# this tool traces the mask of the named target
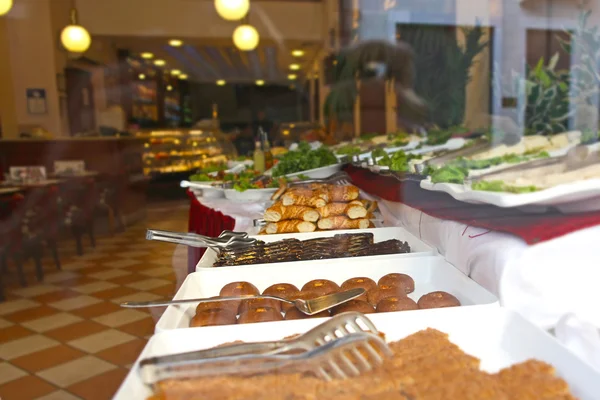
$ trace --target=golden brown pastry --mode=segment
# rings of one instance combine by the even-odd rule
[[[391,273],[386,275],[379,279],[378,284],[380,286],[399,286],[403,288],[407,294],[414,291],[415,284],[413,279],[408,275],[400,273]]]
[[[367,229],[371,222],[367,219],[351,219],[345,216],[334,216],[327,218],[323,218],[318,221],[318,225],[319,229],[325,230],[344,229]]]
[[[284,206],[280,201],[266,210],[264,216],[265,221],[270,222],[278,222],[284,220],[300,220],[310,222],[316,222],[320,216],[316,210],[310,207],[294,205],[290,206]]]
[[[388,297],[382,300],[377,304],[376,311],[379,312],[390,312],[411,310],[415,310],[420,309],[415,301],[408,297],[400,296],[402,297],[395,296],[391,296],[393,297]]]
[[[317,209],[320,217],[325,218],[333,216],[346,216],[351,219],[355,219],[364,218],[367,216],[367,210],[361,205],[351,204],[345,203],[338,202],[334,203],[330,203],[324,206]]]
[[[268,223],[265,230],[267,234],[290,233],[312,232],[316,230],[316,226],[314,223],[300,220],[285,220],[283,221]]]
[[[285,314],[285,320],[292,320],[312,318],[318,318],[329,317],[330,315],[329,311],[327,310],[321,312],[313,315],[308,315],[302,312],[295,307],[293,307],[288,310]]]
[[[285,193],[282,197],[282,204],[285,206],[297,205],[315,207],[322,207],[329,202],[328,196],[327,192],[319,190],[303,189],[293,189]]]
[[[260,293],[256,287],[252,284],[248,282],[242,281],[234,282],[224,285],[220,292],[220,296],[227,297],[235,296],[252,295],[257,295]]]
[[[299,294],[299,290],[296,286],[286,283],[278,283],[270,286],[263,291],[263,295],[270,295],[279,297],[287,299],[293,299],[295,295]],[[290,308],[295,306],[294,305],[282,302],[280,302],[281,308],[284,312]]]
[[[217,296],[210,298],[216,301],[199,303],[196,308],[196,313],[206,310],[213,309],[225,309],[230,311],[237,315],[237,311],[240,303],[240,301],[219,301],[220,296]]]
[[[375,307],[382,300],[388,297],[406,297],[405,291],[403,287],[395,286],[389,286],[383,285],[376,288],[370,290],[367,294],[368,302]]]
[[[454,296],[446,292],[440,291],[436,291],[423,295],[418,301],[418,305],[420,309],[442,308],[447,307],[455,307],[461,305],[460,301]]]
[[[361,288],[365,289],[366,293],[355,299],[359,300],[368,301],[367,292],[372,289],[377,288],[377,284],[372,279],[365,277],[358,277],[349,279],[342,283],[341,288],[342,292],[348,290],[355,288]]]
[[[310,292],[314,293],[317,297],[326,295],[334,293],[339,291],[340,287],[334,282],[329,280],[321,279],[316,279],[318,280],[313,280],[306,283],[302,288],[302,292]]]
[[[360,193],[358,188],[354,186],[350,185],[343,186],[335,186],[329,187],[327,191],[330,202],[348,202],[354,200],[358,198]]]
[[[281,312],[269,307],[259,307],[250,309],[240,315],[238,320],[238,324],[262,322],[279,321],[284,320]]]
[[[207,309],[209,310],[204,310],[196,314],[192,319],[190,323],[190,327],[212,326],[223,325],[236,324],[236,314],[229,310],[223,309]]]
[[[254,298],[255,299],[242,300],[239,306],[238,311],[239,316],[250,309],[261,307],[269,307],[281,312],[281,304],[283,303],[274,299]]]
[[[373,306],[367,302],[359,300],[351,300],[347,302],[333,308],[332,311],[332,315],[337,315],[346,312],[354,311],[359,312],[365,314],[374,313],[375,311]]]
[[[287,190],[287,186],[284,184],[285,185],[281,185],[277,191],[272,195],[271,200],[276,201],[278,201],[281,197],[286,191]]]

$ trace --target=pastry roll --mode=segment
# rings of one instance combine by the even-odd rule
[[[285,206],[280,202],[279,202],[266,210],[264,217],[265,221],[270,222],[279,222],[277,221],[296,219],[311,222],[316,222],[319,218],[319,213],[314,209],[310,207],[297,205]]]
[[[344,186],[333,186],[328,190],[329,198],[328,200],[332,202],[348,202],[357,199],[359,196],[359,190],[357,187],[350,185]]]
[[[315,207],[323,207],[328,202],[326,193],[317,191],[307,190],[300,191],[298,190],[293,190],[285,193],[282,198],[282,202],[284,206],[289,206],[293,205]]]
[[[332,216],[334,217],[324,218],[319,220],[318,225],[319,229],[325,230],[344,229],[367,229],[370,225],[370,221],[367,219],[351,219],[345,216]]]
[[[315,223],[299,220],[286,220],[282,221],[270,223],[266,226],[266,234],[289,233],[294,233],[311,232],[315,231],[316,227]]]
[[[322,207],[317,209],[317,210],[321,217],[325,218],[333,216],[343,215],[347,216],[351,219],[355,219],[364,218],[367,216],[367,210],[362,204],[342,203],[336,202],[338,203],[330,203]]]
[[[371,213],[378,209],[378,205],[377,201],[368,200],[364,199],[358,199],[350,202],[349,204],[358,205],[365,207],[367,210],[367,212]]]

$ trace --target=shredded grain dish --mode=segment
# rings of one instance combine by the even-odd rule
[[[553,367],[541,361],[531,360],[517,364],[493,374],[486,373],[479,369],[480,360],[465,353],[457,346],[449,341],[447,335],[434,329],[426,329],[396,342],[389,343],[394,355],[379,368],[357,378],[327,382],[315,377],[299,374],[270,374],[247,377],[226,376],[183,380],[168,380],[159,383],[151,400],[193,400],[197,399],[238,400],[260,399],[265,400],[312,400],[321,399],[344,400],[447,400],[451,399],[472,400],[551,400],[575,399],[570,393],[567,383],[555,375]]]

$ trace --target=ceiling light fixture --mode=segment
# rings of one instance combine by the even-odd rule
[[[141,73],[138,75],[138,77],[140,80],[144,80],[146,78],[145,74]]]
[[[182,41],[178,39],[172,39],[170,40],[169,40],[168,44],[173,47],[181,47],[183,45],[183,41]]]
[[[215,0],[214,4],[217,12],[222,18],[226,20],[233,21],[240,20],[248,13],[250,6],[249,0]]]
[[[289,67],[290,70],[296,71],[300,69],[300,65],[298,64],[290,64]]]
[[[179,79],[184,80],[188,79],[188,75],[186,74],[180,74],[178,77]]]
[[[249,51],[253,50],[258,46],[259,42],[259,35],[257,31],[254,27],[250,25],[245,24],[239,26],[234,30],[233,37],[233,42],[237,48],[243,51]]]
[[[61,33],[61,42],[65,49],[73,53],[83,53],[91,46],[91,37],[89,33],[85,28],[78,24],[77,17],[77,9],[71,8],[70,21],[71,23],[64,28]]]
[[[161,59],[158,59],[154,61],[154,65],[161,67],[162,66],[166,65],[166,62],[165,61]]]
[[[172,91],[173,89],[172,85],[169,85],[166,87],[167,91]]]
[[[154,54],[150,52],[144,52],[140,54],[141,58],[146,59],[152,59],[154,56]]]
[[[264,80],[256,80],[256,82],[255,82],[257,86],[262,86],[266,83],[265,82]]]
[[[218,86],[224,86],[226,83],[226,81],[224,80],[217,80],[216,83]]]
[[[13,5],[13,0],[0,0],[0,16],[2,16],[8,13],[11,9]]]
[[[305,52],[302,50],[296,49],[298,50],[294,50],[291,52],[292,56],[296,57],[300,57],[304,56]]]
[[[181,71],[176,69],[172,69],[174,70],[171,70],[171,75],[176,76],[181,74]]]
[[[289,80],[295,80],[297,77],[297,75],[295,74],[289,74],[288,77]]]

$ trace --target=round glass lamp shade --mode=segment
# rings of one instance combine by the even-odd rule
[[[239,20],[243,18],[248,12],[250,7],[249,0],[215,0],[215,7],[217,12],[223,19],[231,21]]]
[[[90,47],[91,43],[91,37],[86,29],[79,25],[68,25],[62,30],[61,35],[61,42],[66,49],[71,52],[78,53],[83,53]]]
[[[257,31],[253,26],[249,25],[239,25],[235,30],[233,34],[233,41],[236,47],[241,50],[245,51],[249,51],[254,50],[258,46],[259,40],[259,35]]]
[[[0,16],[2,16],[8,13],[12,7],[13,5],[13,0],[0,0]]]

